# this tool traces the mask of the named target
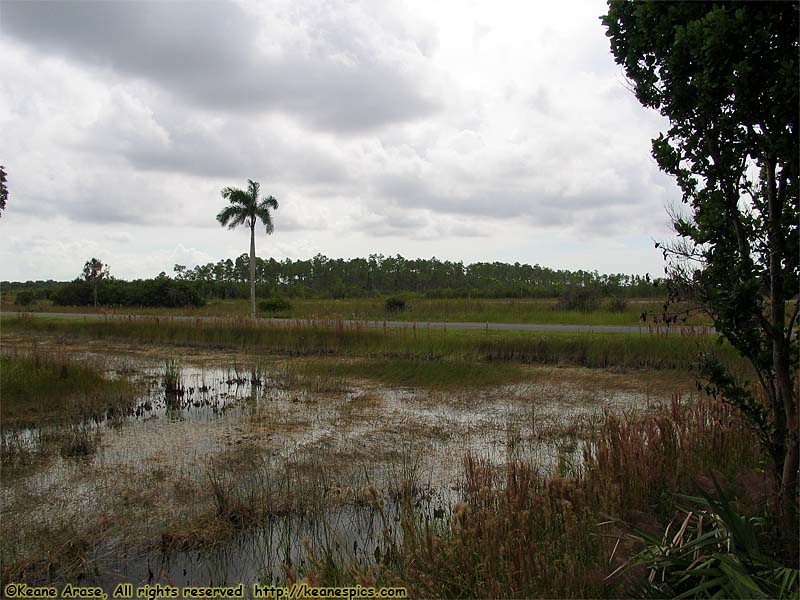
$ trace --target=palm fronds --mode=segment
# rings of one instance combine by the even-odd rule
[[[221,225],[226,226],[232,229],[244,223],[248,216],[245,210],[238,206],[231,204],[218,213],[216,218]]]
[[[643,567],[649,572],[644,587],[636,592],[649,598],[797,598],[800,590],[800,570],[782,565],[774,558],[765,554],[759,547],[757,532],[763,521],[757,518],[748,518],[738,513],[714,478],[717,498],[701,491],[701,497],[681,496],[693,506],[672,536],[669,525],[661,538],[637,529],[634,540],[645,545],[644,549],[618,571],[626,571],[636,567]]]
[[[273,233],[274,227],[271,216],[270,210],[278,210],[278,201],[272,196],[262,199],[259,203],[258,196],[260,189],[260,183],[248,179],[248,190],[231,187],[226,187],[221,190],[222,197],[229,201],[229,205],[218,213],[216,219],[222,225],[232,229],[240,225],[245,224],[253,226],[258,219],[265,225],[267,234]]]
[[[274,230],[274,226],[271,218],[270,209],[277,210],[278,206],[278,201],[273,196],[269,196],[259,203],[255,213],[256,217],[265,225],[267,234],[272,234]]]

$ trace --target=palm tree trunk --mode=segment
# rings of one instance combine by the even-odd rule
[[[255,218],[251,223],[251,232],[250,255],[250,285],[251,307],[251,317],[256,318],[255,289]]]

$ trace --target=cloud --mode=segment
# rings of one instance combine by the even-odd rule
[[[382,171],[376,171],[371,180],[374,192],[370,207],[376,214],[399,208],[424,209],[432,213],[482,221],[493,220],[522,220],[534,227],[570,229],[585,235],[615,235],[623,227],[639,230],[649,227],[653,223],[652,217],[669,197],[666,179],[653,174],[646,156],[629,156],[614,149],[614,143],[601,134],[581,132],[582,139],[576,143],[562,132],[544,147],[525,139],[499,141],[462,131],[449,138],[443,135],[435,146],[426,147],[424,154],[407,145],[385,149],[388,156]]]
[[[53,54],[63,54],[90,66],[146,81],[199,107],[252,114],[279,111],[293,114],[309,126],[341,132],[360,131],[430,116],[440,107],[435,94],[436,80],[427,74],[423,51],[427,45],[407,36],[407,31],[397,31],[368,12],[369,3],[334,6],[309,3],[277,5],[267,14],[251,14],[233,2],[148,2],[126,1],[24,2],[12,0],[3,3],[2,32],[38,50]]]
[[[381,208],[374,212],[367,211],[355,216],[351,226],[353,230],[366,233],[372,236],[383,237],[398,237],[417,240],[438,240],[456,237],[467,238],[488,237],[491,226],[480,226],[464,219],[447,215],[436,214],[432,211],[397,207]]]
[[[109,241],[124,244],[130,244],[133,240],[133,236],[129,232],[123,231],[117,231],[115,232],[109,232],[104,235],[105,239]]]
[[[250,242],[246,231],[227,232],[213,219],[224,204],[219,192],[223,186],[245,187],[248,177],[260,181],[264,192],[279,198],[275,235],[258,241],[259,255],[306,257],[308,252],[339,256],[382,252],[538,262],[545,251],[557,261],[571,251],[570,264],[586,267],[628,260],[627,270],[658,271],[650,261],[650,238],[664,236],[663,204],[679,199],[675,186],[650,159],[650,141],[665,124],[657,113],[644,111],[623,84],[596,16],[604,9],[591,0],[543,4],[440,1],[330,3],[310,0],[207,2],[5,2],[0,3],[0,128],[12,195],[1,222],[0,253],[3,273],[72,273],[84,263],[82,240],[91,240],[120,274],[149,275],[193,259],[170,256],[177,244],[217,259],[242,253]],[[45,243],[38,249],[11,245],[31,234],[76,245],[68,248]],[[638,247],[612,253],[608,249],[635,237]]]

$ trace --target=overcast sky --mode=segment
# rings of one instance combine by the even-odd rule
[[[552,267],[633,273],[662,273],[663,263],[651,240],[669,237],[665,207],[679,200],[679,191],[650,158],[650,139],[666,126],[657,114],[641,107],[626,87],[598,18],[605,6],[597,0],[549,2],[374,2],[65,2],[53,3],[0,1],[0,163],[6,166],[10,196],[0,222],[0,280],[73,279],[92,255],[107,262],[117,278],[150,277],[174,267],[232,258],[249,250],[249,231],[222,229],[214,216],[225,205],[219,190],[225,186],[245,187],[250,177],[280,201],[273,235],[256,237],[259,257],[352,257],[378,253],[454,260],[524,262]]]

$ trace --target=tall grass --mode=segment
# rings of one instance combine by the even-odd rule
[[[104,376],[102,366],[82,363],[63,353],[44,352],[35,349],[29,354],[11,354],[0,356],[0,388],[2,395],[1,417],[3,429],[37,426],[50,422],[60,422],[72,418],[86,419],[98,416],[106,409],[118,404],[130,400],[132,388],[130,383],[125,379],[111,380]]]
[[[31,353],[0,356],[0,393],[2,397],[0,408],[0,460],[5,478],[26,474],[32,468],[57,454],[66,457],[86,456],[94,453],[100,441],[100,432],[90,422],[104,420],[109,412],[117,413],[129,407],[135,396],[136,387],[127,379],[111,380],[105,377],[102,366],[78,362],[65,354],[49,353],[35,349]]]
[[[520,323],[593,325],[638,325],[642,311],[647,313],[651,321],[653,314],[661,315],[663,300],[630,300],[621,311],[619,305],[613,308],[608,300],[597,310],[589,312],[578,310],[558,310],[557,299],[495,299],[473,298],[433,299],[408,297],[405,311],[386,311],[386,298],[316,299],[292,299],[290,308],[279,316],[300,319],[329,319],[422,321]],[[102,311],[114,314],[208,316],[233,318],[248,316],[250,308],[249,300],[210,300],[204,307],[162,308],[131,307],[117,308],[104,307]],[[94,307],[67,307],[55,306],[48,301],[38,301],[34,306],[20,306],[3,303],[4,310],[73,312],[80,313],[98,312]],[[691,315],[686,324],[709,325],[708,320],[702,315]]]
[[[705,397],[693,403],[685,403],[674,397],[669,407],[647,418],[609,414],[603,427],[599,429],[585,457],[587,476],[602,496],[617,499],[612,512],[625,520],[633,520],[645,513],[653,514],[663,520],[671,516],[674,493],[692,490],[694,480],[701,474],[716,470],[727,481],[734,481],[738,471],[758,466],[762,453],[755,431],[736,409],[727,404]]]
[[[403,328],[373,328],[361,323],[347,325],[334,321],[323,324],[301,321],[279,324],[242,319],[218,321],[178,321],[154,318],[133,318],[126,320],[76,320],[3,318],[3,328],[8,331],[80,336],[92,339],[115,339],[149,343],[236,349],[249,349],[289,356],[356,356],[431,360],[445,357],[478,360],[560,363],[591,367],[674,369],[686,368],[693,364],[699,351],[714,346],[721,359],[730,364],[744,365],[729,345],[717,343],[717,338],[703,335],[671,336],[643,334],[444,330],[419,327]]]
[[[599,429],[574,477],[544,476],[528,461],[511,461],[501,470],[474,455],[465,456],[462,501],[440,522],[417,510],[413,493],[402,496],[401,532],[393,535],[390,523],[384,530],[385,546],[392,549],[376,566],[339,565],[333,569],[329,561],[311,561],[312,569],[306,576],[320,585],[346,575],[363,584],[405,585],[413,597],[440,598],[465,597],[622,597],[642,588],[643,569],[609,576],[643,548],[628,537],[628,521],[652,531],[661,531],[677,509],[676,493],[686,491],[709,471],[723,473],[728,489],[737,491],[736,476],[759,466],[763,459],[755,436],[737,414],[711,400],[690,405],[677,401],[653,415],[609,416]],[[385,516],[379,494],[373,490],[375,509]]]

